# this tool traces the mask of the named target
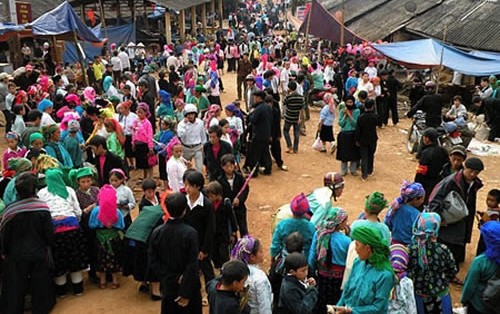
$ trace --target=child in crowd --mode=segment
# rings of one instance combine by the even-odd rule
[[[405,245],[409,245],[411,243],[412,233],[412,229],[415,221],[420,213],[418,209],[423,203],[425,198],[425,191],[422,185],[416,182],[412,183],[403,180],[400,190],[400,196],[395,199],[390,205],[389,209],[385,217],[384,221],[391,231],[392,241],[393,244],[398,243]]]
[[[155,229],[150,237],[148,255],[151,270],[158,275],[161,282],[162,292],[161,314],[176,313],[202,314],[202,309],[198,261],[199,253],[198,236],[196,230],[185,222],[183,218],[188,208],[188,202],[186,196],[180,193],[172,193],[162,202],[168,211],[170,217],[166,222]]]
[[[230,133],[231,131],[231,129],[229,123],[226,119],[221,119],[219,122],[219,124],[220,128],[221,126],[222,132],[221,140],[230,144],[232,148],[233,146],[233,142],[232,142]],[[234,148],[233,147],[233,152],[234,152]]]
[[[481,211],[476,211],[479,218],[479,230],[483,224],[489,221],[499,221],[500,215],[500,206],[499,208],[500,200],[500,189],[491,189],[487,195],[486,201],[487,209],[485,212]],[[478,244],[477,248],[476,255],[477,256],[483,253],[486,249],[484,241],[482,234],[481,235]]]
[[[74,169],[70,171],[69,176],[72,181],[76,183],[77,187],[75,191],[82,212],[80,224],[87,242],[89,257],[90,270],[89,271],[89,277],[93,280],[97,279],[95,270],[97,257],[95,246],[96,246],[95,239],[95,230],[90,229],[89,224],[90,213],[97,204],[97,199],[100,189],[92,185],[94,174],[90,168],[84,167],[85,168]]]
[[[204,183],[204,175],[197,170],[191,169],[185,172],[183,177],[186,193],[188,208],[184,218],[185,222],[192,227],[198,232],[199,252],[199,266],[207,283],[214,278],[214,272],[211,261],[213,249],[213,245],[215,230],[215,217],[213,205],[208,198],[201,193]]]
[[[155,180],[148,178],[143,181],[142,185],[142,189],[144,193],[139,204],[139,212],[141,212],[144,207],[147,206],[155,206],[159,205],[160,197],[159,192],[156,191],[157,185],[155,181]]]
[[[107,285],[106,280],[106,274],[111,274],[112,278],[111,288],[116,289],[120,287],[118,275],[122,268],[122,262],[123,244],[121,239],[123,238],[123,230],[125,227],[124,219],[120,211],[117,207],[117,192],[111,185],[104,185],[100,190],[98,197],[98,206],[94,208],[91,212],[89,223],[89,228],[96,229],[97,249],[97,274],[100,280],[99,289],[105,289]]]
[[[20,135],[26,128],[26,126],[23,117],[25,113],[25,107],[21,105],[15,105],[12,109],[13,112],[15,116],[14,122],[12,127],[12,131]]]
[[[219,176],[216,180],[222,185],[224,199],[229,198],[232,204],[236,218],[240,235],[240,237],[248,234],[247,219],[247,209],[245,203],[249,193],[249,185],[245,186],[245,180],[240,172],[235,171],[235,157],[231,154],[226,154],[221,157],[221,164],[224,174]]]
[[[175,135],[175,124],[174,120],[170,117],[165,117],[160,119],[159,126],[159,132],[155,134],[154,138],[155,142],[155,150],[158,155],[158,159],[159,175],[161,181],[162,179],[164,186],[165,191],[168,187],[168,183],[167,166],[166,167],[167,159],[167,147],[169,143]]]
[[[326,142],[328,142],[330,146],[330,152],[332,155],[335,151],[336,147],[334,135],[334,127],[333,125],[335,118],[336,103],[333,94],[327,92],[323,98],[325,104],[320,112],[320,120],[318,124],[318,129],[319,135],[322,145],[321,152],[326,152]]]
[[[187,169],[188,162],[183,156],[183,148],[182,144],[178,138],[174,137],[167,146],[167,162],[166,166],[168,181],[169,186],[171,190],[175,192],[179,192],[184,191],[184,185],[183,176]]]
[[[417,314],[417,309],[414,294],[413,281],[407,277],[407,272],[406,272],[409,260],[408,249],[405,245],[399,244],[394,244],[390,246],[390,261],[397,278],[396,279],[395,286],[391,294],[391,298],[389,303],[388,314],[395,314],[402,313],[409,314]]]
[[[351,240],[349,237],[348,214],[342,208],[330,207],[327,212],[323,220],[318,223],[313,239],[310,252],[306,252],[311,270],[315,271],[318,282],[319,296],[316,313],[327,313],[327,305],[336,304],[342,295],[341,287],[348,250]]]
[[[239,260],[247,264],[250,271],[250,274],[247,280],[247,284],[249,287],[248,295],[249,299],[248,304],[252,313],[259,314],[263,314],[272,313],[272,306],[273,296],[269,280],[265,272],[258,265],[264,262],[264,250],[261,241],[249,235],[246,235],[238,240],[231,253],[233,259]]]
[[[452,306],[449,288],[449,284],[458,272],[457,267],[451,252],[445,245],[437,242],[438,235],[441,219],[437,213],[429,212],[422,212],[415,222],[413,229],[412,243],[409,247],[408,277],[413,280],[418,314],[443,313],[452,313]]]
[[[124,145],[127,138],[124,136],[122,128],[118,121],[113,118],[106,118],[104,121],[104,125],[108,134],[107,140],[107,144],[108,150],[118,156],[122,159],[125,159],[125,154]]]
[[[221,140],[222,132],[222,128],[218,124],[209,127],[208,129],[209,141],[203,145],[204,159],[204,164],[206,167],[208,174],[209,180],[212,181],[216,180],[223,172],[221,165],[221,157],[226,154],[232,154],[232,149],[231,145],[226,142]]]
[[[215,226],[214,247],[212,257],[213,262],[216,269],[220,269],[223,264],[229,260],[230,246],[236,242],[237,230],[237,224],[233,209],[229,199],[223,199],[223,192],[221,184],[216,181],[211,181],[205,188],[205,193],[210,201],[213,205],[215,212]]]
[[[17,133],[13,132],[9,132],[5,135],[7,143],[7,148],[4,152],[2,157],[2,161],[4,169],[5,170],[9,169],[8,168],[8,160],[11,158],[18,158],[22,157],[26,154],[27,150],[26,148],[22,148],[18,145],[19,143],[19,136]]]
[[[64,147],[69,154],[75,168],[79,168],[83,166],[83,160],[81,147],[78,141],[77,136],[78,132],[80,129],[80,123],[76,120],[72,120],[68,122],[67,130],[68,130],[67,135],[63,142]]]
[[[221,270],[221,276],[218,278],[210,281],[207,285],[208,296],[210,308],[209,314],[229,313],[236,314],[249,313],[249,309],[247,304],[243,305],[241,303],[240,293],[243,292],[246,282],[250,273],[248,266],[240,260],[232,260],[225,263]]]
[[[278,309],[279,313],[288,314],[312,314],[318,299],[318,292],[314,278],[307,278],[308,272],[308,265],[307,260],[303,254],[295,252],[287,255],[285,262],[285,268],[287,273],[283,280],[280,293]]]
[[[135,208],[136,202],[132,190],[126,184],[126,180],[127,178],[124,171],[119,168],[115,168],[110,171],[109,182],[113,188],[115,188],[117,195],[117,203],[119,210],[120,210],[125,222],[125,229],[129,227],[132,222],[130,211]]]
[[[44,148],[44,140],[43,135],[39,132],[35,132],[29,135],[29,147],[30,149],[34,148],[45,151]]]
[[[289,218],[281,221],[276,227],[272,237],[272,241],[270,251],[273,260],[278,256],[283,249],[286,237],[297,230],[303,237],[305,242],[304,245],[304,252],[309,252],[315,229],[314,225],[308,220],[304,216],[310,209],[308,200],[304,193],[301,193],[293,198],[290,207],[294,218]]]

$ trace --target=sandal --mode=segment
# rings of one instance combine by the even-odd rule
[[[98,287],[100,288],[98,289],[106,289],[107,288],[107,284],[105,283],[100,283]]]
[[[120,285],[119,283],[111,283],[111,289],[117,289],[121,286]]]

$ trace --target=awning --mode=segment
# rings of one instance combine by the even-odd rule
[[[205,3],[210,2],[210,0],[151,0],[151,2],[155,3],[162,6],[163,7],[177,11],[183,10],[191,7],[199,5]]]

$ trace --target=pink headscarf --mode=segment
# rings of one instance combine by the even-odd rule
[[[118,220],[117,195],[116,191],[110,184],[105,184],[100,190],[98,197],[99,210],[97,218],[101,222],[103,226],[107,228],[111,228]]]
[[[93,87],[92,87],[89,86],[84,89],[83,93],[85,100],[90,101],[88,102],[94,103],[96,97],[96,93]]]
[[[80,118],[78,114],[79,113],[73,112],[71,113],[69,113],[63,114],[62,119],[60,126],[62,130],[66,130],[67,128],[68,123],[73,120],[77,120],[77,122]],[[58,112],[59,114],[59,111]]]
[[[68,94],[65,98],[65,99],[68,103],[72,103],[76,106],[80,105],[80,98],[75,94]]]
[[[167,160],[168,160],[172,157],[173,153],[173,149],[176,145],[180,145],[181,143],[177,136],[174,136],[167,145],[166,149],[167,153]]]
[[[221,110],[221,108],[220,106],[216,104],[211,104],[213,105],[210,105],[205,117],[205,125],[206,129],[208,129],[210,125],[210,122],[217,112]]]

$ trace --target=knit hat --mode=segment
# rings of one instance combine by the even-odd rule
[[[375,191],[368,196],[366,197],[365,204],[365,209],[372,213],[379,213],[385,208],[388,206],[388,201],[384,198],[384,194],[380,192]]]
[[[484,165],[480,158],[475,157],[471,157],[466,160],[464,166],[465,164],[465,168],[471,169],[473,170],[480,171],[484,170]]]
[[[438,133],[436,129],[431,127],[428,128],[424,130],[426,131],[423,132],[423,136],[428,137],[432,142],[436,142],[438,135]]]
[[[68,122],[68,132],[73,133],[75,133],[79,131],[80,129],[80,125],[78,121],[76,120],[72,120]]]
[[[396,273],[402,273],[406,272],[407,267],[409,260],[408,252],[408,248],[405,246],[401,244],[394,244],[390,246],[390,258],[391,264],[393,268]]]
[[[304,194],[305,193],[300,193],[300,194],[294,197],[291,202],[290,207],[291,210],[294,216],[298,216],[301,217],[309,211],[310,207],[309,202],[307,198]]]

